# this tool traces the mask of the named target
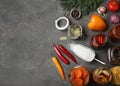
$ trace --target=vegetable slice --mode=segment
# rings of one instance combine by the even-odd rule
[[[52,60],[58,71],[62,79],[65,80],[65,76],[62,68],[56,57],[52,57]]]
[[[61,36],[59,39],[59,40],[64,41],[68,39],[67,36]]]
[[[83,80],[81,79],[75,79],[73,82],[73,86],[83,86]]]
[[[79,78],[77,79],[82,78],[82,71],[77,69],[78,70],[75,70],[76,79],[77,78]]]

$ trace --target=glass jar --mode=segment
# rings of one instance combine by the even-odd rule
[[[73,86],[85,86],[89,83],[90,75],[88,71],[85,67],[81,66],[76,66],[72,68],[69,73],[69,80],[72,85]]]
[[[84,37],[83,36],[83,31],[82,26],[74,24],[73,24],[69,26],[68,31],[68,37],[71,39],[76,39]]]
[[[112,76],[109,71],[102,67],[98,67],[100,68],[96,68],[93,72],[93,79],[96,83],[101,84],[106,84],[110,82],[112,78]]]
[[[116,41],[120,41],[120,24],[115,25],[114,27],[111,27],[113,28],[109,30],[108,35],[108,36],[110,40],[115,42]]]
[[[112,84],[114,84],[116,86],[120,86],[120,66],[117,66],[110,68],[110,70],[109,70],[112,75],[112,81],[111,79]]]
[[[108,61],[112,64],[120,64],[120,46],[116,47],[112,47],[108,49]]]
[[[73,18],[78,19],[80,18],[81,14],[80,9],[73,8],[70,12],[70,14]]]
[[[104,47],[107,42],[107,38],[103,33],[100,33],[93,35],[91,39],[90,44],[93,48],[100,48]]]

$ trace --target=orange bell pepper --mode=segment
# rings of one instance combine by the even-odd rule
[[[90,20],[88,24],[88,29],[98,31],[104,31],[105,30],[107,26],[103,18],[100,16],[96,14],[92,14],[90,17]]]

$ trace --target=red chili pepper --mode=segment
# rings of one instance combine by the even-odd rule
[[[53,47],[55,51],[58,56],[65,64],[69,64],[69,61],[64,57],[60,51],[56,46],[57,45],[53,44]]]
[[[99,43],[101,45],[103,45],[105,40],[105,38],[103,34],[100,34],[96,36],[96,40],[98,44]]]
[[[75,58],[73,56],[64,46],[60,45],[57,47],[64,53],[74,62],[77,64],[77,62]]]

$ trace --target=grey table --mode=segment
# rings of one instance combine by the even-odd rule
[[[68,39],[67,41],[61,41],[60,42],[59,37],[64,36],[66,35],[67,31],[59,31],[55,28],[54,24],[54,20],[59,17],[64,15],[64,12],[58,3],[59,3],[58,0],[0,0],[0,86],[71,86],[71,85],[68,80],[64,81],[61,79],[53,63],[52,64],[50,53],[51,53],[56,56],[52,48],[52,43],[60,44],[64,45],[66,47],[70,42],[80,43],[90,47],[89,42],[91,36],[97,32],[87,30],[87,25],[89,17],[92,14],[85,16],[84,16],[79,20],[77,22],[82,25],[87,34],[87,38],[84,40],[72,40]],[[98,58],[106,62],[107,64],[106,68],[109,68],[113,66],[109,64],[107,60],[107,54],[106,54],[109,47],[114,46],[120,45],[119,43],[115,43],[108,41],[107,45],[104,49],[96,50],[95,51],[97,55],[96,59],[97,58]],[[87,63],[81,60],[76,57],[77,61],[78,61],[78,65],[82,65],[86,67],[90,72],[92,72],[94,68],[104,66],[94,61],[90,63]],[[68,78],[68,73],[71,68],[77,65],[70,61],[71,65],[67,65],[63,64],[60,60],[60,62],[64,70],[66,78]],[[107,30],[103,33],[106,33],[107,35],[107,31],[114,25],[110,23],[108,23],[109,19],[110,12],[107,12],[108,15],[104,16],[108,24]],[[89,86],[95,86],[95,85],[91,80]],[[114,86],[110,84],[109,84],[105,86]],[[77,21],[73,21],[74,24]],[[105,4],[106,2],[109,0],[106,0]]]

